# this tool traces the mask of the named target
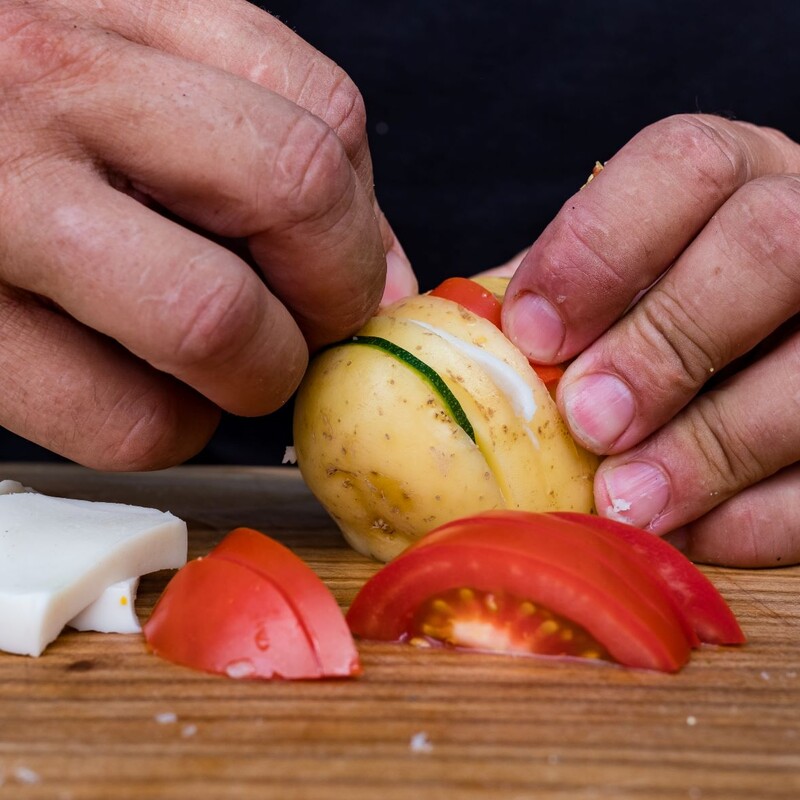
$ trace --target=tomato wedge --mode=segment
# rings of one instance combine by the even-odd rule
[[[145,640],[154,653],[172,662],[204,671],[240,678],[261,678],[310,679],[326,677],[346,677],[360,674],[361,668],[354,642],[336,601],[322,582],[306,564],[283,545],[253,529],[239,528],[230,533],[207,557],[191,561],[173,576],[144,627]]]
[[[637,528],[611,519],[573,512],[557,512],[556,516],[594,529],[618,539],[640,556],[661,579],[702,642],[719,645],[744,644],[746,638],[730,608],[712,583],[689,559],[660,537]]]
[[[685,625],[660,583],[650,581],[633,551],[617,547],[583,527],[547,514],[507,511],[481,514],[446,524],[427,535],[376,574],[357,595],[346,617],[352,633],[363,638],[390,641],[414,641],[507,652],[609,658],[626,666],[675,672],[688,661],[691,645]]]
[[[453,277],[445,280],[429,293],[434,296],[450,300],[457,303],[475,314],[488,320],[497,327],[501,328],[501,315],[502,305],[493,294],[475,281],[462,277]]]
[[[533,362],[529,362],[531,366],[538,376],[549,390],[551,394],[555,394],[555,390],[565,371],[564,367],[560,365],[553,365],[541,364]]]

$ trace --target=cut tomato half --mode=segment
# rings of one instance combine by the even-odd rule
[[[482,514],[448,523],[424,537],[369,580],[356,597],[346,617],[352,631],[361,638],[393,641],[426,640],[504,652],[597,657],[607,657],[623,665],[674,672],[688,661],[691,646],[685,626],[660,584],[648,581],[635,554],[613,546],[579,526],[548,515],[508,511]],[[454,602],[454,598],[466,598],[479,597],[480,615]],[[445,611],[451,609],[449,622],[434,618],[437,611]],[[437,629],[456,631],[441,637],[434,635]],[[507,613],[493,614],[493,604]]]
[[[361,669],[354,642],[335,599],[314,572],[289,550],[274,540],[252,529],[240,528],[233,531],[206,557],[191,561],[173,576],[144,627],[145,640],[154,653],[172,662],[200,670],[241,678],[264,678],[307,679],[358,675]]]
[[[477,315],[486,319],[499,328],[501,327],[501,317],[502,305],[490,291],[471,279],[460,277],[453,277],[445,280],[429,293],[434,296],[450,300],[457,303]]]
[[[556,516],[589,527],[616,538],[630,548],[645,561],[650,569],[660,577],[701,641],[707,643],[721,645],[744,644],[746,638],[729,606],[713,584],[689,559],[660,537],[637,528],[611,519],[573,512],[557,512]]]

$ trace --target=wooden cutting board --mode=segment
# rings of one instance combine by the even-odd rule
[[[755,571],[706,569],[731,605],[750,640],[744,648],[702,648],[679,675],[654,674],[609,666],[422,650],[401,646],[360,644],[365,675],[357,680],[295,683],[236,681],[176,667],[147,653],[141,637],[66,632],[38,659],[0,654],[0,799],[143,800],[246,798],[382,800],[607,798],[763,800],[800,797],[800,567]],[[190,522],[190,557],[205,554],[233,525],[252,525],[278,538],[306,559],[345,608],[377,565],[351,551],[305,488],[295,469],[184,467],[152,474],[99,475],[76,467],[4,464],[0,477],[14,478],[50,494],[148,505],[170,510]],[[143,580],[137,610],[146,618],[169,576],[163,573]]]

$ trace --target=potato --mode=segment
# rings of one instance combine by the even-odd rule
[[[387,562],[432,528],[456,518],[495,508],[591,511],[593,507],[592,481],[598,460],[574,443],[547,389],[518,349],[491,323],[450,300],[424,295],[403,300],[380,311],[353,339],[324,350],[313,361],[295,399],[294,442],[298,463],[306,483],[337,523],[349,543],[358,551]],[[503,281],[490,289],[501,293]]]

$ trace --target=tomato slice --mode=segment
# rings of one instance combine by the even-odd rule
[[[641,579],[639,557],[614,548],[581,527],[547,515],[522,512],[489,512],[446,524],[423,538],[376,574],[357,595],[346,617],[352,632],[362,638],[405,642],[421,635],[464,646],[484,641],[486,650],[553,654],[552,639],[525,635],[518,612],[525,603],[549,616],[538,622],[554,632],[569,630],[558,653],[565,655],[605,655],[624,665],[675,672],[689,659],[690,645],[681,622],[660,585]],[[456,606],[449,624],[457,633],[434,638],[437,625],[429,617],[439,600],[452,607],[452,593],[464,590],[504,599],[504,608],[513,608],[518,624],[509,626],[507,616],[487,614],[479,617]],[[457,632],[483,629],[479,637]]]
[[[689,559],[660,537],[630,525],[606,518],[572,512],[557,512],[557,516],[595,529],[618,539],[637,553],[662,580],[702,642],[720,645],[745,643],[746,638],[733,613],[714,585]]]
[[[529,362],[531,366],[553,396],[558,384],[565,371],[563,365],[553,365],[541,364],[533,362]]]
[[[144,627],[145,640],[154,653],[172,662],[204,671],[242,678],[264,678],[307,679],[358,675],[361,670],[355,645],[336,601],[316,574],[295,555],[281,544],[252,529],[240,528],[233,531],[206,557],[189,562],[173,576]]]
[[[499,328],[501,327],[501,317],[502,305],[493,294],[475,281],[462,277],[453,277],[445,280],[429,293],[434,296],[450,300],[459,304],[473,313],[490,321]]]

